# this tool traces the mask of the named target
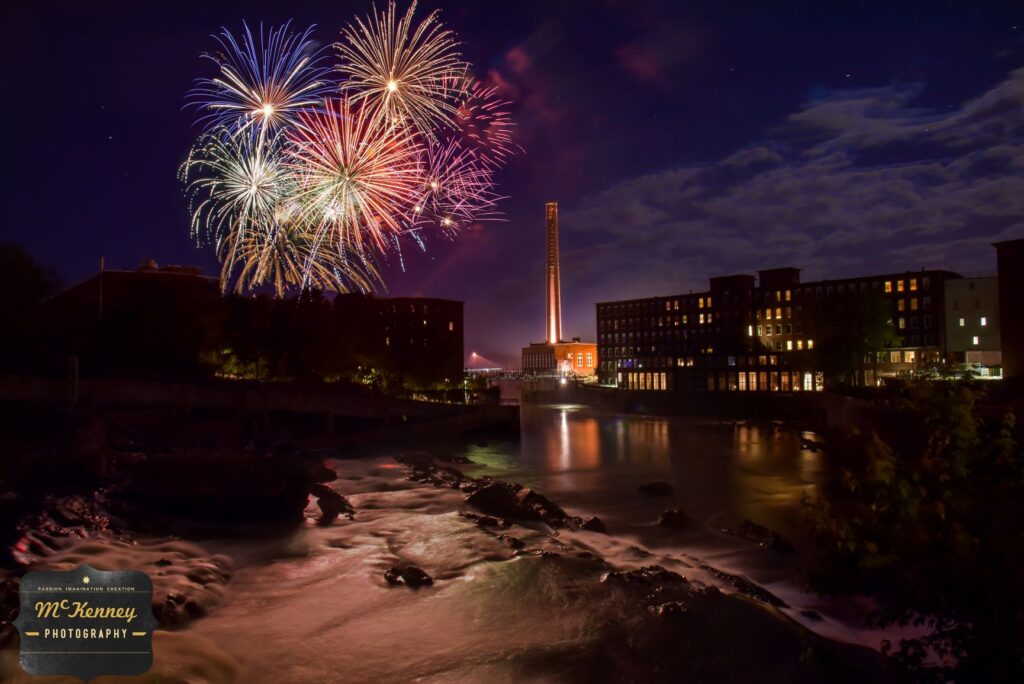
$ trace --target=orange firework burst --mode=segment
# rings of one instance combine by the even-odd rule
[[[298,220],[308,226],[316,244],[350,244],[361,250],[369,246],[382,250],[390,244],[389,235],[402,233],[409,226],[411,202],[421,184],[420,146],[408,128],[396,126],[368,113],[366,108],[353,106],[347,98],[326,100],[321,110],[302,112],[285,149],[286,163],[295,175],[295,203],[298,208]]]

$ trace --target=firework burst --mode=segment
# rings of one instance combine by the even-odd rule
[[[301,113],[299,125],[292,129],[285,151],[288,166],[296,178],[295,200],[300,219],[316,237],[316,243],[352,244],[358,251],[370,247],[384,251],[389,243],[388,235],[405,231],[410,223],[411,198],[415,197],[421,179],[420,148],[410,129],[386,123],[362,107],[353,108],[348,98],[326,100],[319,110]]]
[[[213,242],[222,265],[221,287],[240,293],[271,287],[281,297],[290,289],[371,290],[382,284],[375,264],[393,252],[402,266],[401,243],[407,237],[423,250],[431,233],[452,237],[475,222],[497,218],[494,173],[515,151],[507,103],[467,74],[469,66],[461,61],[453,34],[439,23],[436,11],[414,26],[415,2],[399,17],[393,3],[344,29],[336,47],[345,81],[330,85],[323,52],[315,49],[311,31],[292,32],[290,23],[253,34],[246,25],[239,41],[226,29],[217,37],[221,51],[205,56],[217,63],[217,77],[199,80],[187,98],[200,112],[199,122],[205,127],[180,171],[190,201],[192,234],[198,239]]]
[[[316,49],[311,37],[313,26],[300,33],[293,33],[288,22],[265,33],[262,26],[255,37],[245,23],[240,41],[226,29],[215,37],[221,48],[219,52],[203,55],[218,65],[218,77],[197,80],[188,100],[203,113],[200,119],[208,128],[216,128],[231,134],[254,127],[261,131],[277,129],[293,121],[298,112],[309,107],[315,107],[331,89],[324,51]]]
[[[356,102],[365,103],[377,117],[389,122],[410,123],[430,138],[436,126],[452,126],[456,113],[455,93],[448,86],[466,72],[468,65],[461,60],[454,34],[441,26],[435,10],[413,29],[413,19],[416,3],[412,3],[403,17],[397,18],[395,3],[390,2],[386,11],[379,13],[375,5],[372,15],[363,20],[358,18],[342,31],[343,40],[335,45],[342,59],[339,70],[346,78],[343,87]]]
[[[290,175],[281,162],[279,136],[272,134],[269,138],[248,134],[229,136],[216,129],[201,137],[182,167],[182,175],[192,199],[192,234],[198,239],[210,239],[217,243],[234,234],[244,235],[248,230],[273,225],[281,205],[289,195]]]

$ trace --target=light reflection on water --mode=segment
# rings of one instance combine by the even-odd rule
[[[566,506],[624,523],[650,522],[651,516],[670,504],[683,507],[691,517],[712,525],[732,524],[745,518],[783,532],[792,532],[802,496],[814,496],[822,478],[821,454],[802,448],[801,433],[770,424],[701,423],[682,419],[598,413],[580,406],[558,405],[545,407],[523,407],[521,442],[470,448],[466,454],[482,466],[469,472],[519,481],[536,488]],[[663,500],[637,495],[636,486],[655,480],[666,480],[676,489],[676,496]],[[813,433],[802,433],[813,440]]]

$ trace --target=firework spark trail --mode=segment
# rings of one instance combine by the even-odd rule
[[[324,62],[326,56],[323,50],[316,50],[311,37],[314,26],[301,33],[291,32],[290,21],[277,28],[272,28],[265,34],[261,24],[257,38],[244,22],[241,42],[226,28],[215,38],[221,45],[220,53],[203,55],[216,64],[220,73],[218,77],[198,80],[187,99],[203,113],[200,119],[208,129],[217,128],[232,135],[255,125],[261,130],[276,129],[292,121],[298,112],[309,107],[315,107],[332,88],[328,78],[329,69]]]
[[[459,94],[456,118],[456,125],[466,142],[468,148],[472,150],[482,164],[490,169],[495,170],[503,166],[509,157],[522,152],[522,148],[513,142],[514,123],[509,112],[510,103],[498,96],[496,87],[483,85],[477,78],[466,76],[457,88]]]
[[[222,244],[222,285],[226,291],[234,278],[234,292],[240,295],[269,283],[273,285],[277,296],[283,297],[289,287],[300,289],[313,288],[330,291],[345,292],[355,289],[366,292],[371,291],[380,283],[380,277],[372,260],[362,252],[343,250],[317,250],[304,232],[286,224],[276,226],[270,230],[253,230],[244,235],[236,234]],[[234,270],[240,265],[237,275]]]
[[[444,232],[451,233],[469,226],[475,222],[495,217],[494,207],[499,198],[494,192],[494,184],[490,170],[483,166],[473,152],[463,147],[456,138],[442,143],[429,143],[425,146],[423,183],[413,209],[419,222],[440,226]]]
[[[412,123],[424,136],[433,137],[435,128],[453,125],[456,113],[455,93],[449,85],[466,72],[468,65],[462,61],[454,34],[440,24],[435,10],[413,29],[412,24],[416,3],[412,2],[405,15],[398,19],[394,2],[389,2],[387,10],[381,14],[374,5],[373,13],[364,20],[358,18],[342,31],[343,40],[335,45],[342,59],[339,70],[346,78],[343,88],[358,102],[365,102],[378,117],[389,122]]]
[[[384,251],[388,244],[387,234],[403,232],[409,223],[410,199],[415,196],[421,176],[419,157],[420,147],[409,128],[388,124],[361,107],[353,109],[348,99],[326,100],[321,110],[302,112],[299,125],[292,129],[285,150],[286,164],[295,175],[296,185],[294,199],[299,208],[299,218],[316,237],[315,244],[350,244],[359,250],[370,247]]]

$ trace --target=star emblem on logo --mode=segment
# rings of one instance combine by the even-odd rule
[[[90,577],[86,576],[85,575],[82,579],[82,582],[85,584],[89,584],[91,580],[90,581]]]

